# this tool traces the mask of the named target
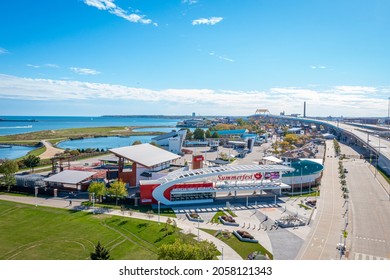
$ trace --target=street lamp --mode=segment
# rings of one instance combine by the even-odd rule
[[[158,225],[160,225],[160,201],[158,201]]]
[[[380,151],[381,146],[380,141],[380,135],[377,135],[379,139],[379,144],[378,153],[376,161],[375,177],[377,176],[378,164],[379,159],[381,154]]]
[[[38,191],[38,187],[35,187],[35,205],[37,208],[37,197]]]
[[[387,107],[387,130],[390,130],[390,97],[388,98]]]
[[[222,250],[224,250],[224,246],[222,245],[221,255],[222,253],[221,258],[222,261],[224,258],[223,253],[224,255],[224,251]]]
[[[301,164],[301,175],[300,180],[301,178],[300,190],[300,194],[302,197],[302,184],[303,186],[302,178],[303,172],[302,174],[303,168]]]
[[[200,219],[198,214],[198,238],[197,236],[198,242],[200,241],[199,232],[199,224],[200,220],[199,222]]]
[[[95,214],[95,194],[96,193],[92,192],[92,196],[93,210],[93,214]]]

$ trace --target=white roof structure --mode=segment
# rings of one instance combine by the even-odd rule
[[[169,173],[168,175],[163,177],[156,180],[155,181],[160,183],[161,185],[152,191],[152,196],[157,200],[166,205],[169,205],[181,203],[182,202],[176,202],[170,201],[164,197],[164,192],[170,187],[178,183],[182,183],[186,182],[214,176],[230,174],[249,173],[254,172],[258,173],[275,172],[289,172],[294,171],[294,168],[282,165],[226,165],[228,166],[215,167],[199,169],[184,171],[181,170]],[[271,184],[269,188],[279,188],[288,185],[276,185],[274,181],[274,183],[268,182]],[[254,187],[258,188],[257,186]]]
[[[268,156],[266,157],[265,157],[262,159],[277,163],[281,163],[284,161],[273,156]]]
[[[95,174],[96,174],[96,172],[92,172],[73,170],[64,170],[64,171],[44,179],[43,181],[47,182],[51,182],[67,184],[76,185],[87,179]]]
[[[109,151],[117,156],[139,164],[146,167],[152,167],[157,165],[175,160],[182,157],[178,155],[157,147],[150,144],[140,144],[138,145],[128,146],[119,148],[109,149]]]

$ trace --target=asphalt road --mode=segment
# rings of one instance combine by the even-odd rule
[[[350,254],[349,258],[358,260],[361,259],[390,259],[390,203],[388,194],[370,169],[368,163],[361,159],[351,159],[349,160],[344,160],[344,166],[348,171],[346,178],[348,187],[350,192],[350,205],[352,220],[352,231],[349,238]],[[352,154],[357,153],[345,145],[341,145],[342,153]]]
[[[340,240],[340,236],[344,226],[344,221],[343,214],[346,210],[343,208],[344,202],[338,177],[338,159],[334,157],[333,141],[326,141],[326,152],[325,165],[321,187],[321,194],[318,200],[316,218],[313,224],[312,230],[306,239],[296,259],[309,260],[319,260],[340,259],[340,254],[336,247]]]

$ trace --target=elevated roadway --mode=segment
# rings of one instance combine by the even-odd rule
[[[358,145],[366,150],[365,158],[371,159],[373,164],[378,166],[386,173],[390,176],[390,141],[386,138],[378,136],[383,130],[378,130],[376,126],[368,126],[362,127],[335,121],[322,120],[318,119],[275,115],[262,115],[262,117],[293,123],[304,123],[324,126],[338,137],[341,141],[350,145]],[[251,117],[255,117],[259,115],[254,115]]]

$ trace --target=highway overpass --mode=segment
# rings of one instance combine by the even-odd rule
[[[383,127],[373,126],[366,126],[347,124],[342,122],[317,119],[287,116],[279,115],[263,114],[261,115],[252,115],[251,118],[265,118],[274,122],[287,123],[295,125],[308,124],[317,126],[321,125],[331,133],[335,135],[337,139],[349,145],[357,145],[365,150],[363,156],[369,160],[371,159],[374,165],[377,165],[390,177],[390,142],[388,137],[383,137],[385,131],[388,133]]]

